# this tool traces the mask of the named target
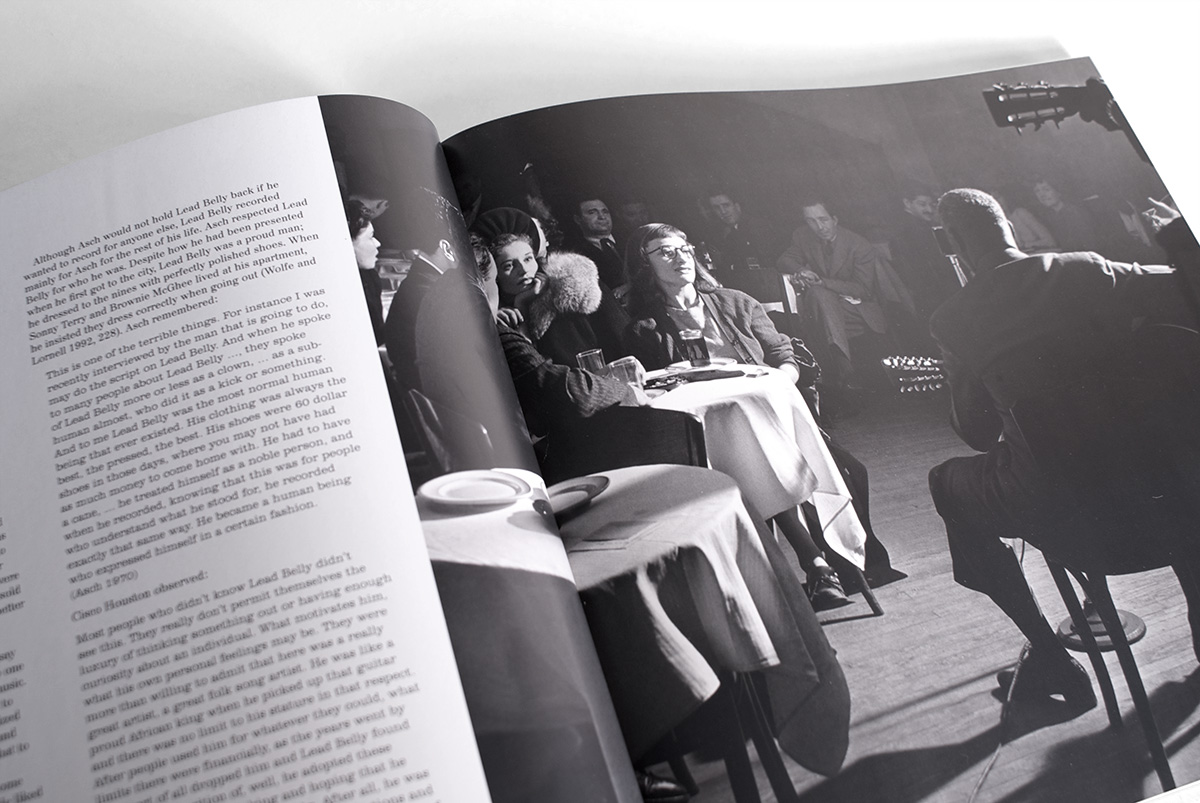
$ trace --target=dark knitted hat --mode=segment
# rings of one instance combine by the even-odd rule
[[[489,243],[499,235],[507,233],[529,236],[534,253],[538,253],[542,246],[540,233],[531,216],[521,210],[510,207],[501,207],[481,213],[471,228]]]

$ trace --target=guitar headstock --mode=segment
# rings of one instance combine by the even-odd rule
[[[982,93],[996,126],[1016,128],[1019,134],[1025,125],[1033,125],[1036,131],[1047,122],[1053,122],[1057,125],[1063,120],[1078,113],[1084,121],[1101,123],[1109,131],[1123,130],[1124,121],[1111,93],[1102,81],[1092,78],[1082,86],[1055,86],[1044,82],[1032,84],[997,84]]]
[[[1097,123],[1109,131],[1122,131],[1139,157],[1148,164],[1149,159],[1107,86],[1099,78],[1089,78],[1083,86],[1057,86],[1044,83],[1011,85],[1000,83],[982,93],[996,126],[1015,128],[1019,135],[1025,125],[1033,125],[1036,131],[1048,121],[1057,124],[1076,113],[1085,121]]]

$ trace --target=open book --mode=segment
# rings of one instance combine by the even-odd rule
[[[749,357],[713,360],[729,394],[762,400],[779,445],[749,423],[723,434],[702,382],[662,380],[678,403],[644,433],[645,459],[589,467],[612,444],[584,424],[616,409],[647,407],[640,388],[578,370],[570,357],[594,344],[573,328],[550,361],[533,345],[557,324],[598,310],[524,304],[530,285],[557,285],[553,265],[537,277],[503,261],[483,278],[467,225],[591,255],[607,291],[627,285],[622,253],[611,259],[592,235],[614,233],[621,249],[639,223],[673,222],[734,282],[757,267],[780,278],[778,305],[793,315],[803,276],[774,262],[790,245],[765,233],[797,227],[792,201],[806,192],[879,244],[908,183],[1002,189],[1049,167],[1110,226],[1095,248],[1114,258],[1162,262],[1139,211],[1166,191],[1131,139],[1079,119],[1062,99],[995,120],[981,93],[998,83],[1083,86],[1096,70],[1081,60],[915,84],[844,90],[625,98],[546,109],[480,126],[444,142],[420,113],[387,100],[341,96],[284,101],[203,120],[91,158],[0,194],[4,397],[0,436],[0,801],[638,800],[641,768],[664,760],[679,768],[696,739],[738,762],[726,734],[740,718],[774,784],[787,782],[777,749],[816,772],[835,775],[846,751],[851,690],[766,519],[807,498],[829,549],[851,568],[868,565],[869,539],[810,410],[786,373]],[[925,313],[945,286],[897,266],[876,278],[910,290],[909,306]],[[665,427],[686,445],[690,420],[702,420],[708,445],[675,460],[650,460]],[[718,241],[725,205],[745,208],[760,230]],[[718,444],[761,439],[751,466]],[[606,200],[615,225],[586,226]],[[642,426],[613,416],[612,434]],[[568,483],[548,496],[542,474]],[[859,306],[866,294],[847,288],[841,297]],[[1029,122],[1025,141],[1003,126]],[[1057,141],[1048,122],[1075,128]],[[605,363],[625,354],[605,342]]]

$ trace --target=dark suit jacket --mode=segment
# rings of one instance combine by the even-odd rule
[[[927,321],[931,313],[960,288],[953,266],[943,253],[935,238],[932,226],[925,221],[905,213],[904,219],[890,242],[892,264],[912,295],[921,321]]]
[[[485,294],[462,270],[451,270],[442,276],[428,293],[420,307],[414,327],[414,349],[418,388],[432,400],[485,427],[493,448],[495,465],[536,470],[537,464],[525,422]]]
[[[1046,498],[1047,492],[1010,411],[1015,402],[1043,393],[1085,373],[1103,369],[1107,358],[1128,339],[1137,319],[1178,320],[1179,306],[1172,276],[1166,266],[1141,266],[1110,262],[1097,254],[1084,252],[1025,256],[1013,251],[1014,260],[980,273],[932,315],[931,331],[942,350],[952,395],[952,421],[957,434],[974,449],[989,452],[985,487],[976,489],[980,503],[999,512],[1016,504]]]
[[[714,268],[719,269],[745,270],[749,268],[748,260],[753,259],[757,261],[760,267],[769,267],[777,256],[781,247],[768,229],[753,218],[744,217],[736,227],[725,227],[714,235],[709,245]]]
[[[862,299],[857,309],[868,327],[879,334],[887,329],[882,303],[887,302],[901,305],[910,312],[914,312],[913,301],[907,289],[871,243],[861,236],[845,228],[840,228],[830,254],[826,254],[822,241],[805,226],[797,229],[793,236],[793,244],[779,258],[777,265],[781,272],[794,273],[806,268],[820,274],[826,289],[837,294]]]
[[[419,256],[412,263],[408,272],[393,297],[383,329],[383,339],[398,380],[406,388],[419,388],[416,363],[416,344],[417,318],[426,297],[442,277],[442,273],[433,264]]]
[[[622,256],[623,250],[623,244],[614,244],[614,251],[608,251],[597,246],[581,236],[577,236],[564,244],[564,250],[575,252],[585,256],[596,264],[602,285],[611,290],[626,284],[626,273],[624,261]]]

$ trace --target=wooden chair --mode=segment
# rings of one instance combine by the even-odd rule
[[[742,291],[756,299],[766,310],[792,314],[797,312],[794,291],[790,292],[787,279],[778,270],[771,268],[755,269],[723,270],[713,273],[725,287]]]
[[[1194,589],[1196,557],[1200,552],[1200,415],[1200,334],[1175,327],[1146,327],[1133,339],[1129,354],[1118,356],[1108,370],[1083,376],[1051,391],[1018,402],[1011,409],[1027,447],[1044,475],[1055,479],[1055,491],[1070,505],[1041,529],[1046,537],[1042,552],[1092,662],[1112,726],[1120,726],[1121,718],[1107,669],[1067,574],[1072,574],[1095,605],[1116,651],[1163,790],[1174,788],[1174,780],[1141,677],[1108,588],[1107,576],[1140,572],[1171,565]],[[1036,545],[1041,541],[1036,527],[1029,540]]]
[[[700,792],[683,757],[684,752],[697,749],[716,754],[724,763],[735,803],[761,803],[762,799],[747,748],[748,739],[754,745],[776,801],[780,803],[799,803],[800,799],[791,780],[774,736],[762,678],[752,674],[722,672],[720,676],[721,684],[717,692],[678,728],[674,730],[637,763],[645,765],[666,761],[678,781],[694,796]]]
[[[823,534],[823,526],[815,506],[810,502],[804,502],[800,507],[807,527],[815,543],[825,554],[827,560],[841,579],[850,579],[853,583],[846,583],[846,591],[850,593],[861,591],[874,616],[884,616],[884,610],[871,589],[862,569],[830,548]]]

